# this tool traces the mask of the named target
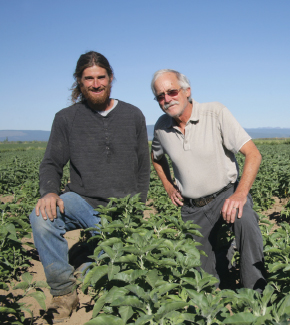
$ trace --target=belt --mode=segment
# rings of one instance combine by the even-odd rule
[[[210,195],[196,199],[194,199],[184,198],[184,203],[187,205],[199,207],[202,207],[206,205],[218,196],[218,195],[232,187],[235,184],[233,183],[229,183],[229,184],[220,190]]]

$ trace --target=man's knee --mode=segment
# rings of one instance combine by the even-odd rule
[[[89,204],[78,194],[73,192],[67,192],[59,196],[64,202],[64,204],[65,214],[70,216],[70,215],[74,216],[75,215],[79,212],[80,209],[85,210],[85,206]]]
[[[37,217],[35,210],[35,208],[30,215],[29,217],[31,226],[33,231],[33,235],[35,236],[39,236],[44,237],[49,234],[54,233],[57,228],[58,232],[62,227],[63,229],[62,221],[59,217],[53,221],[51,221],[48,217],[45,221],[40,213]]]
[[[38,217],[36,214],[36,209],[34,209],[30,215],[29,218],[32,228],[33,231],[42,232],[40,231],[44,228],[46,228],[46,224],[45,221],[42,216],[40,212],[40,214]]]
[[[240,227],[244,229],[255,227],[254,228],[258,227],[259,218],[257,214],[252,208],[249,204],[246,204],[243,209],[243,214],[241,218],[236,218],[235,222],[235,226],[236,226]]]

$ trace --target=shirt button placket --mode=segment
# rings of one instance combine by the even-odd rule
[[[110,148],[109,141],[108,125],[108,122],[106,118],[104,118],[104,128],[105,142],[106,152],[108,156]]]
[[[185,129],[184,144],[184,150],[190,150],[189,134],[190,132],[190,125],[186,125]]]
[[[184,144],[184,150],[190,150],[190,144],[188,140],[188,137],[185,137]]]

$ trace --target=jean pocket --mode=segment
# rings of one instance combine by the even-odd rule
[[[248,193],[247,197],[249,201],[251,208],[253,208],[253,201],[252,197],[250,193]]]
[[[181,215],[194,214],[192,213],[198,212],[200,208],[198,208],[194,206],[183,205],[181,208]]]

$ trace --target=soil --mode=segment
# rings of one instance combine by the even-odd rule
[[[280,222],[285,221],[283,217],[281,217],[281,211],[282,211],[284,206],[286,205],[289,200],[290,199],[280,199],[276,197],[274,197],[275,202],[273,206],[268,210],[262,213],[263,215],[267,216],[272,223],[275,224],[271,231],[273,231],[278,228],[277,222],[278,223],[282,223]]]
[[[14,196],[12,195],[0,195],[0,203],[5,203],[3,204],[8,203],[9,203],[13,202]]]
[[[84,324],[91,319],[92,313],[93,303],[90,299],[90,296],[83,294],[78,288],[78,293],[80,301],[80,305],[78,309],[72,313],[72,315],[69,320],[65,321],[60,324],[80,325]],[[32,256],[31,267],[27,271],[33,275],[33,281],[46,281],[43,268],[41,263],[38,257],[37,251],[27,246],[28,253]],[[281,222],[281,212],[283,209],[283,205],[287,204],[287,200],[275,198],[275,204],[269,210],[262,213],[264,215],[268,216],[270,221],[274,223]],[[30,308],[33,312],[35,324],[48,324],[42,317],[44,313],[40,308],[37,302],[33,298],[27,297],[22,300],[28,305],[31,305]],[[72,248],[79,241],[80,235],[80,230],[76,230],[68,233],[65,236],[68,242],[69,248]],[[46,306],[48,306],[51,300],[51,296],[48,289],[43,289],[46,296]],[[0,199],[3,203],[12,201],[13,197],[0,197]],[[151,213],[155,213],[155,210],[148,210],[144,212],[144,218],[149,218]],[[0,289],[0,295],[6,294],[8,293]],[[17,295],[17,289],[12,293]],[[19,289],[19,294],[23,293]],[[29,314],[26,315],[29,317]],[[33,241],[33,239],[29,241]]]

